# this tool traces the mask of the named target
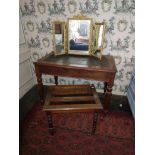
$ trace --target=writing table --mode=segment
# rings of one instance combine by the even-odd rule
[[[34,62],[37,80],[38,83],[37,86],[41,104],[45,103],[44,102],[44,90],[42,80],[42,74],[44,74],[53,75],[55,79],[55,83],[57,86],[58,82],[58,76],[69,77],[86,79],[87,80],[92,80],[101,81],[105,83],[104,90],[105,95],[104,100],[104,109],[107,111],[111,101],[112,91],[112,89],[114,82],[115,75],[117,70],[113,56],[103,56],[103,59],[101,60],[91,56],[75,55],[63,55],[55,56],[51,53],[35,62]]]

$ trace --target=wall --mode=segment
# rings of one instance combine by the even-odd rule
[[[134,51],[135,37],[134,35],[135,31],[134,24],[135,14],[134,16],[135,7],[134,0],[86,0],[31,0],[20,0],[20,8],[21,18],[23,25],[24,31],[24,35],[26,39],[26,43],[31,50],[31,62],[35,61],[48,53],[53,50],[52,43],[51,22],[55,20],[60,20],[67,21],[67,18],[82,13],[92,18],[94,22],[100,22],[104,20],[107,24],[106,31],[105,41],[103,53],[105,55],[109,54],[114,56],[118,71],[115,80],[113,90],[113,94],[126,94],[134,64],[135,57],[134,56]],[[88,81],[79,79],[65,78],[60,78],[58,83],[65,84],[69,84],[92,83],[92,81]],[[49,84],[55,83],[52,76],[44,76],[43,79],[44,83]],[[104,84],[95,80],[95,85],[99,91],[103,89]]]
[[[34,85],[34,80],[30,63],[30,50],[26,45],[25,39],[23,33],[22,25],[20,19],[19,20],[19,98],[22,98]]]

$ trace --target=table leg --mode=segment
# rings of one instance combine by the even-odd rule
[[[55,81],[55,85],[58,85],[58,76],[54,76]]]
[[[54,133],[53,123],[52,118],[52,114],[50,112],[46,112],[48,120],[48,129],[51,135],[55,134]]]
[[[37,79],[37,84],[38,82],[37,87],[40,99],[40,102],[42,106],[44,103],[44,89],[42,81],[42,75],[39,71],[39,68],[35,66],[36,75]]]
[[[95,134],[97,122],[98,114],[97,112],[94,112],[93,118],[93,122],[92,133],[90,134]]]
[[[107,111],[109,108],[111,101],[112,94],[112,90],[113,84],[111,83],[107,83],[105,91],[104,104],[104,109]]]
[[[106,92],[107,86],[107,82],[104,82],[104,95]]]

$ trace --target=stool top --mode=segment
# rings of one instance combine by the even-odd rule
[[[97,93],[96,92],[94,85],[61,85],[57,86],[49,86],[48,89],[47,94],[45,99],[45,103],[43,109],[45,111],[50,111],[53,113],[78,112],[91,112],[96,111],[104,109],[103,108]]]

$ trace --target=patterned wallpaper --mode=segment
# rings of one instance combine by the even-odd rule
[[[51,21],[58,20],[67,21],[67,18],[82,13],[87,16],[92,18],[94,22],[99,22],[104,21],[107,23],[106,30],[104,45],[104,50],[102,51],[104,55],[112,55],[114,56],[118,71],[116,75],[113,90],[113,94],[120,94],[125,95],[128,87],[135,60],[134,52],[135,46],[135,0],[20,0],[20,15],[25,38],[27,45],[31,52],[31,63],[42,57],[47,54],[53,49],[52,44],[52,40]],[[103,91],[104,83],[97,81],[91,81],[79,79],[69,78],[64,78],[62,77],[58,79],[60,84],[71,84],[94,83],[96,87],[99,91]],[[55,83],[53,77],[48,75],[43,75],[43,82],[47,84]],[[34,67],[32,63],[33,70],[34,72]]]

